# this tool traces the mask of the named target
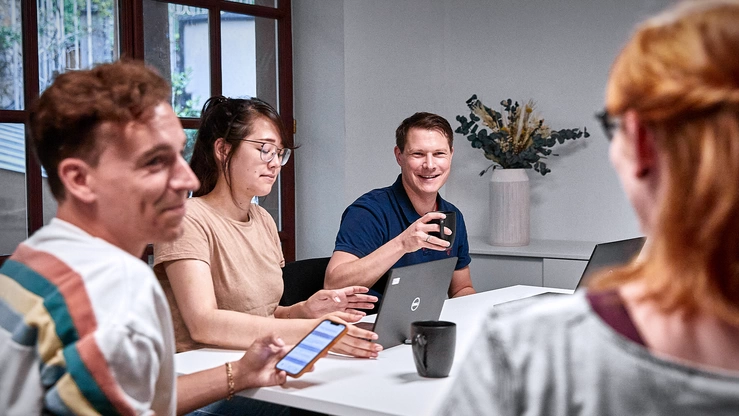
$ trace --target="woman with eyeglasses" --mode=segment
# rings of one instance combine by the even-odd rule
[[[459,415],[739,415],[739,0],[702,0],[680,4],[641,24],[612,65],[606,93],[605,127],[612,132],[609,157],[650,243],[637,261],[599,277],[586,290],[571,297],[532,304],[512,313],[493,312],[486,321],[478,343],[468,356],[440,414]]]
[[[321,290],[306,301],[287,307],[277,306],[283,291],[282,270],[284,259],[275,222],[265,209],[252,202],[254,197],[269,194],[282,166],[290,159],[292,143],[276,110],[259,99],[234,99],[216,96],[205,103],[190,165],[202,185],[187,202],[183,236],[174,242],[154,245],[155,272],[163,287],[171,307],[175,331],[177,352],[206,347],[215,347],[244,350],[255,340],[267,334],[276,334],[289,344],[295,344],[327,315],[350,322],[356,321],[365,314],[355,310],[372,308],[376,298],[365,294],[367,288],[357,286],[334,290]],[[349,331],[333,351],[359,357],[376,357],[382,347],[367,340],[376,338],[376,334],[350,325]]]

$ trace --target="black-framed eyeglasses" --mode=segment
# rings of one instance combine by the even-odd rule
[[[620,118],[611,116],[606,109],[601,110],[603,111],[598,112],[595,116],[599,121],[607,139],[610,143],[615,135],[615,134],[620,128]]]
[[[264,142],[246,139],[241,139],[242,141],[261,144],[260,155],[261,160],[266,163],[270,162],[277,156],[281,166],[284,166],[288,161],[291,154],[291,149],[287,148],[278,148],[274,143]]]

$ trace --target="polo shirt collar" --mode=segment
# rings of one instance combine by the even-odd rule
[[[393,193],[406,220],[410,223],[414,222],[421,217],[416,211],[402,183],[402,174],[399,174],[395,182],[391,187]],[[445,210],[442,207],[443,201],[437,191],[436,204],[438,210]]]

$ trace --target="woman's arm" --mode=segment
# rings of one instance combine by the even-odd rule
[[[279,337],[271,336],[257,341],[249,348],[240,360],[230,363],[230,370],[226,365],[177,377],[177,414],[185,414],[214,402],[228,397],[232,394],[249,388],[269,386],[283,384],[286,379],[285,371],[280,371],[275,368],[278,361],[287,353],[288,349]],[[233,380],[233,390],[229,385]]]
[[[332,312],[344,312],[352,316],[343,318],[349,322],[356,322],[367,314],[357,309],[373,309],[378,299],[376,296],[365,294],[370,290],[362,286],[350,286],[344,288],[332,290],[319,290],[308,299],[290,306],[284,307],[281,306],[276,309],[275,316],[279,318],[317,318]]]
[[[318,321],[300,319],[288,320],[257,316],[235,311],[218,309],[209,265],[203,261],[187,259],[163,263],[164,269],[168,277],[179,310],[193,340],[200,343],[214,345],[224,348],[246,350],[255,340],[274,333],[278,334],[288,344],[295,344],[316,325]]]
[[[209,264],[198,260],[178,260],[164,263],[164,267],[180,312],[193,340],[201,343],[213,345],[223,348],[246,350],[255,340],[271,334],[278,334],[287,344],[295,344],[319,323],[324,317],[309,319],[275,319],[271,317],[263,317],[235,311],[218,309]],[[376,357],[383,347],[367,340],[377,339],[377,334],[350,325],[349,333],[331,350],[358,357]],[[356,321],[356,315],[348,312],[333,312],[327,317],[338,318],[345,321]]]

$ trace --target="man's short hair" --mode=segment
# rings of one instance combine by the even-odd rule
[[[66,158],[74,157],[82,159],[96,167],[102,147],[98,145],[98,127],[105,122],[112,122],[123,126],[129,122],[150,117],[148,110],[170,99],[171,89],[167,81],[141,62],[133,61],[119,61],[99,65],[89,70],[70,71],[59,75],[32,106],[30,114],[30,129],[33,148],[48,177],[49,186],[55,198],[59,201],[64,200],[65,192],[57,171],[59,163]]]
[[[453,131],[448,121],[444,118],[435,114],[424,112],[418,112],[413,115],[405,119],[396,130],[396,146],[403,152],[407,139],[407,135],[410,129],[414,128],[426,130],[433,130],[437,131],[447,138],[450,150],[453,147]]]

